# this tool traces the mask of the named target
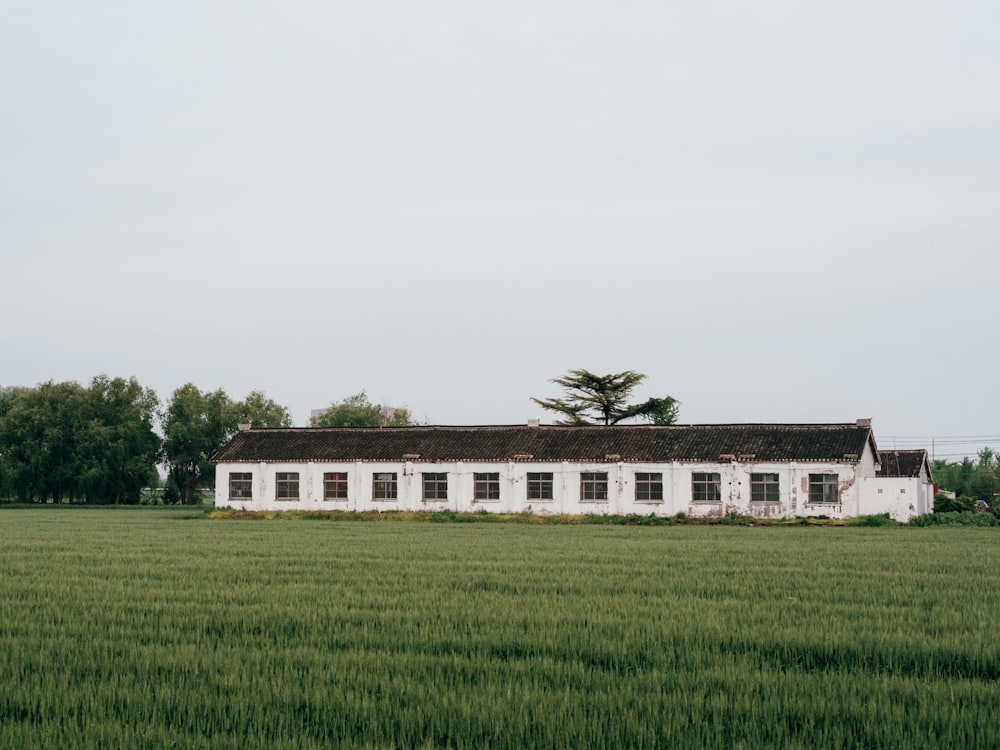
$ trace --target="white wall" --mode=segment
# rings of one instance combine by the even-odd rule
[[[640,464],[599,462],[590,464],[502,462],[478,463],[459,462],[443,463],[293,463],[221,464],[217,465],[216,506],[256,510],[451,510],[461,512],[530,512],[542,514],[629,514],[669,516],[681,512],[694,516],[719,516],[731,513],[757,517],[795,517],[824,515],[832,518],[893,511],[892,494],[868,492],[868,482],[874,478],[874,463],[863,458],[855,463],[757,463],[753,462]],[[809,503],[809,474],[830,472],[838,476],[840,495],[838,503]],[[721,474],[721,502],[692,502],[692,474],[705,472]],[[751,502],[751,473],[773,473],[779,476],[780,501],[776,503]],[[636,501],[634,476],[639,472],[661,472],[663,483],[663,501]],[[581,498],[581,472],[607,472],[608,499],[588,502]],[[527,500],[527,473],[550,472],[554,475],[552,500]],[[325,472],[347,472],[350,493],[347,500],[323,500],[323,476]],[[448,499],[439,501],[424,501],[422,475],[425,471],[448,474]],[[372,500],[373,473],[396,472],[399,492],[396,501]],[[500,500],[474,500],[474,475],[478,472],[500,474]],[[300,496],[296,501],[275,500],[275,475],[280,472],[299,472]],[[251,472],[253,476],[253,498],[250,502],[229,499],[229,472]]]
[[[889,513],[894,520],[905,522],[914,516],[933,512],[933,484],[929,483],[925,477],[914,478],[877,477],[865,480],[863,492],[862,514]]]

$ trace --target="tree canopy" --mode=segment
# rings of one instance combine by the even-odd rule
[[[530,399],[541,407],[560,415],[559,424],[569,425],[616,424],[626,420],[640,418],[655,424],[667,425],[676,423],[680,403],[670,396],[648,398],[645,402],[629,404],[634,389],[646,379],[646,375],[631,370],[604,375],[597,375],[583,369],[570,370],[566,376],[549,381],[563,387],[564,393],[563,398]]]
[[[11,388],[0,390],[0,494],[24,501],[34,500],[59,502],[79,500],[122,503],[137,502],[142,488],[154,482],[157,476],[155,465],[160,456],[160,441],[154,430],[159,402],[154,392],[142,387],[135,379],[111,378],[101,375],[94,378],[89,387],[73,382],[45,382],[33,388]]]
[[[310,424],[314,427],[368,427],[411,426],[415,424],[408,409],[400,407],[389,407],[371,402],[365,391],[362,391],[333,404],[321,414],[311,417]]]
[[[163,449],[168,471],[167,498],[183,504],[196,503],[198,490],[204,487],[214,487],[215,472],[210,457],[236,433],[239,423],[248,423],[257,427],[287,427],[291,425],[289,410],[269,399],[262,392],[252,391],[244,401],[234,402],[222,389],[204,393],[190,383],[175,390],[164,414],[163,427],[164,436]]]
[[[0,498],[25,501],[137,503],[143,488],[158,484],[157,463],[163,461],[168,469],[167,500],[185,503],[196,502],[199,488],[214,486],[215,472],[209,457],[235,433],[240,422],[259,427],[291,427],[290,410],[254,390],[243,401],[234,401],[223,391],[203,392],[190,383],[176,390],[162,413],[157,395],[134,379],[98,375],[86,387],[75,382],[46,382],[30,388],[16,387],[0,388]],[[162,427],[162,437],[156,433],[157,423]]]
[[[987,447],[979,451],[975,459],[966,456],[961,462],[952,462],[940,459],[933,462],[933,472],[935,483],[940,489],[955,493],[956,501],[935,503],[935,510],[967,510],[973,501],[979,500],[988,504],[996,513],[1000,514],[1000,454]]]

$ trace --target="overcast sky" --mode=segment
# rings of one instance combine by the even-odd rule
[[[681,422],[842,422],[871,416],[881,448],[933,436],[940,458],[950,437],[988,437],[1000,445],[1000,258],[1000,3],[984,1],[731,1],[279,2],[19,2],[6,2],[0,32],[0,386],[133,375],[164,399],[186,382],[241,398],[254,389],[291,408],[297,425],[307,424],[309,412],[360,390],[434,424],[518,423],[545,415],[528,398],[558,395],[548,380],[576,367],[603,373],[634,369],[649,375],[637,398],[669,394],[682,401]]]

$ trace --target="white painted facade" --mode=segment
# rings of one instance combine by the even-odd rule
[[[910,477],[881,476],[864,479],[862,515],[888,512],[893,519],[903,522],[914,516],[933,512],[934,484],[924,464],[921,468],[919,476]]]
[[[837,518],[888,512],[901,522],[918,513],[929,512],[931,490],[920,486],[920,479],[876,478],[876,463],[869,449],[855,461],[766,463],[736,460],[709,463],[537,462],[373,462],[217,463],[215,506],[246,510],[303,510],[392,511],[448,510],[458,512],[530,512],[542,514],[628,514],[670,516],[680,513],[698,517],[732,515],[767,518],[822,516]],[[347,474],[347,498],[325,499],[325,474]],[[446,474],[447,498],[425,498],[424,474]],[[718,499],[696,499],[695,475],[717,475]],[[754,497],[754,474],[777,480],[777,500],[761,500]],[[376,475],[395,475],[396,499],[376,499],[374,490]],[[820,500],[810,489],[811,477],[824,476],[836,486],[835,500]],[[585,499],[584,474],[606,475],[606,493],[596,492],[602,499]],[[496,475],[497,499],[477,499],[476,475]],[[277,477],[282,473],[297,474],[298,490],[295,498],[278,498]],[[232,474],[251,475],[252,498],[232,497],[230,480]],[[529,475],[551,475],[551,498],[534,496],[529,491]],[[640,486],[659,499],[641,498]],[[636,477],[642,474],[654,476],[643,484]]]

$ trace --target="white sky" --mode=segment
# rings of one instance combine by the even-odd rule
[[[856,1],[458,2],[20,2],[6,2],[0,32],[0,386],[133,375],[165,399],[186,381],[240,398],[256,388],[291,408],[298,425],[310,412],[360,390],[436,424],[517,423],[544,415],[528,397],[558,395],[548,380],[576,367],[604,373],[634,368],[650,376],[637,397],[671,394],[682,402],[681,422],[839,422],[872,416],[882,448],[894,437],[1000,436],[998,286],[1000,278],[1000,3]]]

